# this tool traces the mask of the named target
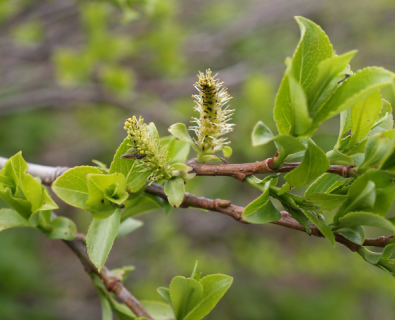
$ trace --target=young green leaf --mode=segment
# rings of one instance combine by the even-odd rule
[[[356,53],[357,51],[354,50],[339,56],[336,55],[327,59],[322,61],[318,66],[318,73],[311,88],[309,98],[308,96],[308,101],[310,116],[314,117],[319,110],[321,106],[330,96],[339,85],[339,81],[349,76],[348,70],[348,65],[350,61]]]
[[[55,180],[55,181],[52,185],[52,189],[57,196],[66,203],[71,205],[77,207],[88,210],[86,203],[89,197],[87,177],[88,174],[103,174],[98,168],[87,166],[79,166],[71,169],[67,171]]]
[[[125,138],[117,150],[112,163],[110,167],[109,174],[116,173],[120,173],[124,175],[126,179],[126,183],[128,186],[131,192],[136,192],[143,187],[151,174],[151,170],[144,171],[142,167],[139,167],[139,162],[136,160],[121,158],[130,148],[130,139]]]
[[[31,227],[28,221],[23,217],[16,211],[12,209],[4,208],[0,210],[0,231],[5,230],[3,229],[18,227]]]
[[[365,233],[363,227],[359,226],[353,226],[355,227],[350,227],[342,228],[338,230],[336,230],[336,233],[338,233],[342,235],[347,239],[352,242],[361,246],[362,246],[365,240]]]
[[[127,218],[121,222],[116,238],[120,238],[129,234],[139,228],[143,226],[144,223],[142,221],[131,218]]]
[[[343,195],[332,194],[324,193],[312,193],[305,197],[305,201],[313,203],[319,205],[320,209],[324,211],[329,211],[334,209],[338,207],[346,200],[347,196]]]
[[[121,211],[118,207],[114,214],[105,219],[93,219],[90,225],[87,236],[87,242],[88,254],[91,260],[98,269],[100,271],[104,265],[110,251],[112,247],[114,241],[117,235],[120,224],[120,219]]]
[[[297,188],[302,186],[310,182],[316,178],[329,169],[330,165],[328,160],[324,152],[317,146],[313,143],[309,141],[307,150],[303,159],[301,163],[298,167],[287,174],[284,178],[289,184],[289,185]]]
[[[327,36],[320,26],[305,18],[301,17],[295,17],[296,20],[299,25],[301,32],[301,39],[292,59],[292,71],[296,81],[300,83],[308,98],[314,93],[315,88],[313,85],[318,73],[318,69],[321,62],[333,56],[333,49],[328,37]]]
[[[319,111],[313,121],[314,128],[317,128],[322,123],[339,113],[351,107],[360,101],[384,86],[390,85],[393,81],[394,74],[382,68],[370,67],[359,71],[356,73],[351,75],[348,80],[343,83],[332,95],[322,108]]]
[[[263,187],[263,194],[248,205],[244,210],[242,214],[243,219],[250,223],[259,224],[267,223],[281,219],[281,214],[271,201],[269,197],[269,190],[271,181],[267,181]]]
[[[341,227],[350,227],[363,225],[368,226],[373,226],[382,228],[387,229],[395,233],[395,226],[388,220],[379,215],[369,212],[350,212],[344,216],[339,219],[339,223]]]
[[[363,172],[372,167],[379,167],[389,157],[393,150],[393,141],[387,136],[383,133],[379,133],[374,135],[369,138],[366,144],[365,154],[365,158],[362,164],[358,168],[358,172]]]
[[[381,110],[382,106],[381,100],[380,91],[377,91],[356,103],[351,109],[351,138],[346,149],[349,149],[364,138],[365,138],[372,128]],[[345,152],[348,150],[342,150]]]
[[[371,264],[375,265],[380,261],[382,254],[382,253],[373,252],[369,250],[362,246],[357,250],[357,252],[358,254],[363,257],[364,260]]]
[[[180,177],[178,177],[167,181],[164,188],[164,191],[168,198],[170,205],[175,207],[179,207],[181,204],[184,198],[185,193],[185,189],[184,180]]]
[[[118,207],[128,198],[128,194],[126,191],[126,180],[124,175],[119,173],[112,174],[88,174],[87,179],[89,197],[85,205],[92,214],[95,219],[103,219],[108,217],[113,214]]]
[[[172,136],[168,136],[160,139],[163,147],[169,152],[166,159],[167,160],[169,164],[179,163],[183,163],[187,161],[189,152],[190,150],[190,144],[184,141],[179,140]]]
[[[57,217],[51,221],[52,227],[51,231],[47,234],[47,238],[52,239],[60,239],[67,240],[69,241],[74,239],[76,235],[77,229],[75,223],[71,220],[65,217]]]
[[[223,155],[226,159],[230,158],[230,157],[232,154],[232,148],[228,146],[224,146],[222,149]]]
[[[175,137],[183,141],[187,142],[192,146],[195,151],[199,151],[198,147],[195,144],[193,140],[190,136],[186,127],[185,124],[181,123],[176,123],[169,127],[168,131]]]
[[[302,210],[303,212],[306,216],[319,230],[331,244],[334,248],[335,247],[336,241],[335,242],[335,237],[331,229],[326,223],[324,218],[322,215],[313,213],[308,210]]]
[[[315,193],[329,193],[334,189],[345,183],[347,179],[336,174],[328,173],[324,173],[324,174],[320,176],[317,180],[312,183],[306,191],[305,193],[305,197]]]
[[[161,198],[148,194],[143,194],[135,199],[127,200],[125,204],[125,209],[122,215],[122,221],[128,217],[133,217],[137,215],[149,212],[158,209],[162,209],[167,216],[173,208],[168,202]]]
[[[198,305],[201,301],[203,297],[203,285],[198,281],[194,279],[186,278],[181,276],[173,277],[169,287],[172,304],[175,314],[177,320],[190,320],[195,319],[188,316]]]
[[[159,301],[152,301],[142,300],[141,302],[143,306],[152,317],[156,320],[176,320],[173,313],[172,309],[170,305]],[[136,318],[136,320],[140,319],[143,320],[149,320],[145,318]]]
[[[253,147],[264,145],[269,142],[273,140],[274,136],[270,129],[261,121],[258,121],[254,127],[251,134],[252,144]]]
[[[348,192],[346,201],[342,205],[339,209],[334,218],[334,221],[336,221],[343,216],[349,212],[354,211],[359,211],[372,209],[376,201],[376,194],[375,185],[373,181],[367,181],[360,178],[355,181],[351,186]]]
[[[233,281],[232,277],[220,274],[212,274],[214,275],[209,275],[201,279],[200,283],[203,287],[203,295],[199,304],[192,309],[186,316],[183,320],[199,320],[206,316],[215,306],[222,297],[230,287]]]

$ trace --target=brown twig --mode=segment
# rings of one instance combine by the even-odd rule
[[[110,292],[112,292],[135,313],[139,317],[144,317],[151,320],[154,320],[145,309],[137,299],[125,288],[119,278],[113,274],[110,270],[105,267],[99,272],[89,258],[87,252],[85,244],[80,234],[80,237],[70,241],[63,241],[76,255],[79,259],[83,265],[87,273],[93,273],[99,276],[103,282],[106,288]]]
[[[215,200],[202,197],[198,197],[189,193],[185,193],[184,199],[180,207],[186,208],[191,207],[205,209],[222,213],[231,217],[237,221],[243,223],[248,224],[248,221],[243,220],[242,215],[244,207],[234,205],[228,200],[215,199]],[[273,224],[279,225],[299,231],[306,232],[306,230],[299,222],[292,218],[288,212],[282,211],[280,220],[271,222]],[[381,237],[373,239],[365,239],[363,246],[385,247],[393,236]],[[146,192],[160,197],[166,200],[168,199],[164,192],[163,186],[153,183],[145,189]],[[350,250],[354,251],[358,250],[360,246],[350,241],[340,234],[335,233],[335,240],[349,248]],[[317,237],[323,237],[323,236],[316,226],[311,226],[311,234]]]
[[[201,208],[222,213],[231,217],[239,222],[247,224],[249,223],[241,218],[245,207],[232,205],[230,200],[210,199],[203,197],[198,197],[189,193],[185,193],[184,199],[180,207],[186,208],[189,207]],[[54,180],[68,169],[67,167],[56,167],[44,166],[33,164],[29,164],[29,173],[41,178],[46,185],[50,185]],[[270,223],[279,225],[306,233],[306,229],[295,220],[291,216],[288,212],[282,211],[282,219]],[[196,164],[200,175],[215,175],[213,174],[207,174],[213,172],[217,166],[223,168],[222,175],[229,175],[229,168],[237,166],[225,164],[221,165],[201,164]],[[365,239],[363,246],[385,247],[389,243],[393,236]],[[167,198],[162,185],[153,183],[144,190],[148,193],[153,194],[167,200]],[[341,235],[335,232],[335,237],[336,241],[345,245],[353,251],[357,250],[359,246],[346,239]],[[297,167],[301,163],[286,163],[278,169],[269,172],[288,172]],[[339,174],[344,176],[345,170],[350,171],[350,166],[332,166],[328,172]],[[318,237],[324,237],[315,226],[311,226],[311,234]],[[0,169],[4,164],[8,159],[0,157]],[[192,167],[196,161],[191,160],[186,163]],[[239,168],[243,166],[255,165],[256,163],[250,164],[239,164]],[[262,170],[260,173],[268,172]]]
[[[192,167],[194,172],[198,175],[207,176],[229,176],[237,179],[240,181],[244,181],[247,176],[256,174],[269,173],[278,173],[289,172],[299,166],[300,162],[283,163],[279,168],[273,169],[269,168],[269,162],[271,158],[265,160],[252,163],[234,164],[212,164],[198,163],[195,158],[185,162],[188,166]],[[332,165],[327,172],[337,174],[345,177],[349,177],[352,166],[342,165]]]

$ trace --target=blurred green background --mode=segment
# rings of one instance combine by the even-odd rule
[[[274,146],[255,148],[250,147],[250,132],[258,119],[275,129],[272,113],[276,91],[285,69],[284,60],[293,53],[299,38],[299,29],[292,16],[299,15],[312,19],[325,30],[339,54],[355,48],[359,50],[351,65],[353,71],[373,64],[395,71],[395,2],[391,0],[334,0],[328,1],[306,0],[124,0],[102,1],[52,0],[1,0],[0,5],[0,156],[9,157],[21,150],[26,161],[55,166],[90,165],[93,158],[109,164],[117,147],[126,135],[123,129],[125,118],[142,115],[148,122],[155,122],[162,136],[167,135],[167,126],[177,122],[188,123],[194,115],[192,93],[197,71],[211,68],[229,88],[236,127],[230,135],[234,152],[231,163],[251,162],[273,156]],[[136,267],[125,284],[139,299],[161,300],[155,288],[168,285],[172,277],[179,275],[189,276],[196,259],[202,273],[224,273],[234,277],[234,284],[206,320],[317,319],[395,319],[395,279],[368,264],[356,254],[339,245],[333,250],[327,241],[273,225],[245,226],[219,214],[180,208],[166,217],[159,211],[140,216],[146,225],[127,237],[116,240],[107,264],[111,269],[129,264]],[[48,240],[36,230],[12,229],[0,233],[0,320],[71,319],[93,320],[101,318],[99,298],[78,260],[61,241]],[[258,196],[258,191],[227,177],[198,177],[186,185],[189,192],[212,198],[231,199],[234,204],[245,205]],[[325,151],[330,150],[336,142],[338,118],[326,123],[313,138]],[[86,232],[92,215],[69,207],[57,201],[61,208],[57,213],[76,220],[80,232]],[[389,91],[383,95],[394,104],[394,93]],[[369,236],[379,236],[375,230],[369,230]]]

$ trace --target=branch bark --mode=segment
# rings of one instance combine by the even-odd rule
[[[269,165],[270,158],[265,160],[252,163],[234,164],[212,164],[198,163],[195,158],[185,162],[188,166],[192,167],[194,172],[198,175],[207,176],[229,176],[237,179],[240,181],[244,181],[247,176],[255,174],[268,173],[282,173],[291,171],[300,165],[300,162],[286,162],[277,169],[271,169]],[[342,165],[332,165],[327,172],[337,174],[346,178],[353,175],[352,166]]]
[[[69,241],[63,241],[75,254],[79,259],[83,265],[87,273],[93,273],[99,276],[103,282],[106,288],[110,292],[112,292],[135,313],[139,317],[144,317],[151,320],[154,320],[141,304],[123,285],[119,278],[112,273],[105,265],[99,273],[97,269],[91,261],[88,256],[86,248],[84,241],[80,238]]]
[[[261,162],[242,164],[225,164],[221,165],[209,164],[202,164],[198,163],[193,159],[185,163],[194,168],[198,175],[219,175],[230,176],[240,172],[230,171],[233,170],[243,168],[242,174],[248,174],[278,172],[288,172],[296,168],[301,163],[286,163],[278,169],[272,170],[267,165],[268,159]],[[189,193],[185,193],[185,196],[180,207],[184,208],[191,207],[200,208],[221,213],[229,216],[241,223],[248,224],[248,222],[242,219],[242,215],[244,207],[233,205],[230,200],[215,199],[211,199],[203,197],[198,197]],[[29,168],[28,172],[33,175],[41,178],[44,184],[49,185],[70,168],[64,167],[52,167],[28,163]],[[287,211],[281,211],[282,219],[270,223],[279,225],[306,233],[306,229],[295,220],[291,216]],[[393,236],[383,237],[369,239],[365,239],[363,246],[384,247],[389,244]],[[145,188],[145,192],[161,197],[167,201],[167,197],[162,186],[155,183],[153,183]],[[360,246],[350,241],[340,234],[335,233],[335,240],[344,245],[353,251],[357,251]],[[352,167],[339,165],[330,167],[329,172],[344,176],[348,176]],[[317,237],[323,237],[317,227],[311,226],[311,234]],[[0,169],[8,159],[0,156]],[[260,168],[260,172],[252,170]]]

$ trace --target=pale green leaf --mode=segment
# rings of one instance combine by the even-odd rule
[[[214,275],[209,275],[201,279],[200,283],[203,287],[203,295],[198,305],[187,314],[184,320],[199,320],[206,316],[215,306],[229,288],[233,282],[233,278],[225,275],[217,274],[212,274]]]
[[[252,202],[247,205],[242,214],[243,219],[248,222],[256,224],[261,224],[279,220],[281,218],[281,214],[271,201],[269,197],[269,190],[271,181],[267,181],[262,188],[263,194]]]
[[[317,146],[313,143],[309,141],[307,150],[303,159],[300,165],[295,169],[290,172],[284,177],[287,182],[292,186],[297,188],[302,186],[310,182],[316,178],[329,169],[330,165],[328,160],[324,152]]]
[[[131,218],[126,218],[128,219],[123,220],[120,225],[117,236],[117,238],[120,238],[129,234],[134,231],[143,226],[144,223],[142,221]]]
[[[188,318],[188,314],[198,306],[201,301],[203,297],[203,285],[198,281],[194,279],[186,278],[181,276],[173,277],[169,287],[172,304],[175,314],[177,320],[190,320],[194,318]]]
[[[305,192],[305,196],[309,196],[310,194],[319,193],[329,193],[334,189],[343,184],[347,181],[347,179],[336,174],[328,173],[324,173],[324,174],[320,176],[317,180],[313,182]]]
[[[164,187],[164,191],[168,198],[169,204],[175,207],[179,207],[181,204],[184,198],[185,193],[185,189],[184,180],[180,177],[178,177],[167,181]]]
[[[354,50],[339,56],[336,55],[327,59],[322,61],[318,66],[318,73],[311,88],[309,97],[308,98],[308,103],[310,112],[310,116],[314,117],[317,112],[322,104],[327,100],[334,91],[339,84],[339,81],[350,75],[347,72],[349,62],[353,57],[353,56],[358,52]]]
[[[179,139],[180,140],[187,142],[196,150],[194,151],[199,151],[198,147],[196,146],[194,142],[190,136],[186,127],[185,124],[181,123],[176,123],[169,127],[168,131],[175,137]]]
[[[69,170],[56,179],[52,185],[52,189],[59,198],[68,204],[77,207],[87,210],[86,201],[88,200],[89,196],[87,178],[87,174],[101,174],[101,172],[98,168],[87,166],[79,166],[81,167],[76,167]]]
[[[319,111],[314,119],[314,124],[316,128],[322,123],[339,113],[351,107],[374,92],[383,87],[392,84],[394,74],[382,68],[370,67],[359,71],[356,73],[351,75],[333,94],[325,104]]]
[[[362,246],[365,240],[365,233],[363,227],[359,226],[352,226],[354,227],[350,227],[342,228],[336,231],[336,233],[338,233],[342,235],[347,239],[352,242],[361,246]]]
[[[105,219],[93,219],[90,225],[87,236],[87,242],[88,254],[91,260],[94,264],[99,270],[103,267],[111,249],[114,241],[117,235],[120,224],[120,219],[121,211],[118,207],[114,214]]]
[[[131,192],[136,192],[144,186],[150,175],[152,171],[148,170],[143,172],[143,167],[139,166],[139,160],[122,158],[120,157],[123,155],[130,149],[130,143],[131,141],[126,137],[118,149],[110,166],[109,174],[116,173],[120,173],[124,175],[126,179],[126,183],[128,186]]]
[[[51,221],[52,229],[47,235],[47,238],[52,239],[60,239],[67,240],[69,241],[74,239],[76,235],[77,229],[75,223],[71,220],[65,217],[57,217]]]
[[[373,226],[382,228],[390,230],[391,232],[395,232],[395,227],[390,221],[379,215],[369,212],[350,212],[344,216],[339,219],[339,223],[341,227],[348,227],[364,225],[367,226]]]
[[[4,208],[0,210],[0,231],[1,231],[8,228],[21,227],[31,227],[31,226],[27,220],[23,217],[16,211],[12,209]]]

